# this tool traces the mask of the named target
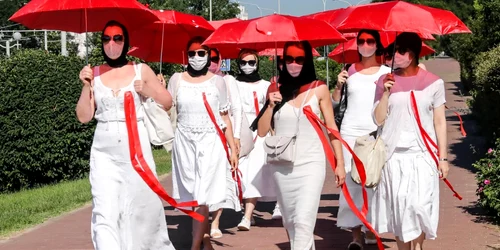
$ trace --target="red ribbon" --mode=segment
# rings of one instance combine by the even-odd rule
[[[218,125],[212,110],[207,100],[206,95],[204,92],[202,93],[204,105],[214,126],[215,127],[222,142],[228,161],[230,162],[230,157],[228,145],[227,140],[223,132]],[[242,175],[240,170],[236,168],[236,170],[232,172],[232,176],[235,181],[237,182],[238,194],[238,196],[241,203],[243,199],[242,191],[241,176]]]
[[[346,142],[341,137],[339,132],[328,127],[326,125],[312,110],[310,106],[307,106],[302,109],[305,115],[316,131],[322,143],[327,159],[335,173],[336,163],[335,156],[329,142],[321,129],[320,125],[324,127],[345,146],[352,155],[356,167],[360,176],[363,195],[363,205],[361,213],[356,206],[348,190],[347,185],[343,184],[342,189],[346,201],[353,212],[362,222],[376,237],[378,248],[382,250],[385,249],[379,236],[368,221],[366,217],[368,210],[368,200],[365,186],[366,180],[366,173],[363,164]]]
[[[256,114],[256,118],[257,117],[259,116],[259,112],[260,112],[258,99],[256,91],[253,91],[254,103],[254,107],[256,111],[255,110]],[[258,135],[256,135],[253,141],[254,141],[254,143],[256,142]],[[244,113],[243,115],[245,115]]]
[[[464,137],[467,135],[463,125],[463,121],[460,114],[458,112],[451,110],[454,114],[458,117],[460,124],[460,128],[461,132]],[[444,107],[449,110],[450,110],[447,106]]]
[[[432,139],[423,127],[421,122],[419,112],[417,106],[416,99],[413,91],[411,91],[411,100],[412,108],[414,112],[415,116],[415,118],[419,127],[420,132],[423,138],[424,143],[428,151],[431,155],[436,164],[437,167],[439,167],[439,162],[437,158],[439,157],[439,149],[437,143],[432,140]],[[443,180],[450,189],[459,200],[462,200],[462,198],[458,193],[453,187],[449,181],[445,178]],[[432,149],[429,144],[429,143],[436,149],[437,153],[434,153]],[[465,131],[463,131],[464,135]]]
[[[132,166],[149,187],[159,196],[166,201],[172,206],[201,222],[205,219],[203,216],[193,211],[184,209],[181,207],[197,207],[198,205],[197,201],[193,201],[178,203],[174,199],[169,196],[147,164],[144,158],[140,142],[138,130],[134,99],[133,95],[129,90],[125,94],[124,101],[125,117],[128,135],[130,155],[131,158]]]

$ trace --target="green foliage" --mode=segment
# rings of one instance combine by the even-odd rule
[[[500,139],[498,139],[496,144],[496,148],[488,150],[486,156],[472,165],[479,171],[476,174],[476,178],[478,185],[477,194],[479,197],[479,204],[489,212],[494,217],[496,221],[500,222]]]
[[[472,94],[473,98],[470,103],[472,109],[477,121],[481,127],[482,134],[487,138],[490,138],[490,143],[500,136],[500,118],[496,115],[491,114],[500,114],[500,45],[492,50],[478,55],[474,63],[475,73],[475,88]]]
[[[208,21],[210,17],[209,8],[209,1],[201,0],[141,0],[139,1],[145,4],[149,4],[151,9],[169,9],[176,10],[196,15],[202,16]],[[212,0],[212,20],[220,20],[234,18],[240,12],[238,7],[238,3],[232,1],[226,0]]]
[[[88,170],[88,162],[93,131],[93,124],[83,125],[78,122],[75,116],[75,107],[81,91],[81,84],[78,79],[78,74],[83,65],[83,61],[76,57],[65,57],[38,50],[21,50],[10,58],[0,61],[0,92],[2,96],[0,100],[0,142],[0,192],[19,190],[62,180],[82,178]]]

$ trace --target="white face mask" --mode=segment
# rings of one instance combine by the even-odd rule
[[[208,60],[208,55],[204,56],[206,57],[201,57],[197,55],[193,56],[195,57],[189,57],[188,61],[190,66],[195,70],[198,71],[202,70],[206,65]]]
[[[239,68],[243,71],[244,74],[248,75],[254,72],[255,70],[256,72],[257,67],[256,65],[252,66],[251,67],[248,63],[244,65]]]
[[[107,57],[108,57],[113,60],[114,60],[120,57],[122,53],[124,45],[123,43],[119,44],[112,42],[106,44],[102,47],[104,47],[104,51]]]
[[[376,53],[377,47],[375,46],[361,45],[363,46],[358,46],[358,51],[362,56],[366,58],[370,57]]]
[[[409,57],[409,52],[407,52],[403,55],[399,54],[401,53],[396,52],[394,58],[394,68],[397,69],[404,69],[408,67],[411,63],[412,61]],[[392,65],[392,60],[387,60],[386,63],[390,68]]]
[[[289,74],[293,77],[298,77],[300,74],[303,67],[303,65],[300,65],[294,62],[295,63],[287,64],[286,63],[286,67]]]

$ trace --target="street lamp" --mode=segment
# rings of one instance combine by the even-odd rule
[[[17,49],[19,49],[19,41],[22,37],[21,33],[19,32],[15,32],[13,35],[13,37],[16,42]]]
[[[269,10],[273,12],[274,13],[276,13],[276,11],[272,9],[267,8],[263,8],[256,4],[251,3],[243,2],[238,1],[237,3],[240,4],[251,5],[256,7],[260,12],[260,16],[262,17],[263,15],[262,11],[263,9],[265,10]]]

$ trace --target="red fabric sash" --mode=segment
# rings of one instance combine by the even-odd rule
[[[220,128],[216,121],[214,114],[207,100],[206,95],[204,92],[203,95],[202,93],[204,105],[215,128],[223,145],[228,160],[230,163],[230,157],[228,145],[227,140],[223,132]],[[241,203],[243,199],[242,191],[241,176],[242,175],[240,170],[236,168],[236,170],[232,172],[232,176],[235,181],[236,181],[238,190],[238,197]]]
[[[254,107],[256,111],[256,117],[260,116],[259,115],[259,111],[260,112],[258,99],[256,91],[253,91],[254,103]],[[258,135],[256,135],[253,141],[254,141],[254,143],[256,142]],[[243,115],[245,115],[244,113]]]
[[[460,128],[461,132],[464,137],[467,135],[463,125],[463,121],[460,114],[458,112],[451,110],[454,114],[458,117],[460,124]],[[444,107],[449,110],[450,110],[447,106]]]
[[[341,137],[339,132],[328,127],[326,125],[312,110],[310,106],[307,106],[302,109],[304,113],[316,131],[322,143],[327,159],[335,173],[336,161],[335,156],[329,141],[324,134],[320,126],[320,125],[324,127],[345,146],[352,155],[356,167],[360,176],[363,195],[363,204],[362,211],[360,212],[353,201],[346,184],[342,185],[342,191],[347,202],[352,211],[375,236],[377,240],[378,248],[382,250],[385,249],[379,236],[368,221],[366,217],[368,210],[368,200],[365,186],[366,180],[366,174],[363,163],[361,161],[356,155],[345,141]]]
[[[423,127],[421,122],[415,96],[413,91],[411,91],[411,102],[415,117],[416,120],[421,134],[425,145],[428,151],[431,155],[436,164],[437,167],[439,167],[439,163],[438,159],[439,155],[439,149],[437,143],[432,140],[432,139]],[[454,194],[452,194],[460,200],[462,200],[462,198],[458,193],[453,187],[449,181],[445,178],[443,180],[446,184],[451,190]],[[429,143],[434,147],[437,152],[438,153],[434,153],[434,152],[430,146]],[[464,135],[465,131],[463,131]]]
[[[130,154],[132,165],[135,170],[150,188],[159,196],[166,201],[172,206],[201,222],[205,220],[203,216],[193,211],[184,209],[181,207],[197,207],[198,203],[194,201],[179,203],[169,196],[149,167],[143,156],[142,148],[141,148],[138,130],[134,99],[133,95],[129,90],[125,94],[125,100],[124,104],[126,124],[127,128]]]

